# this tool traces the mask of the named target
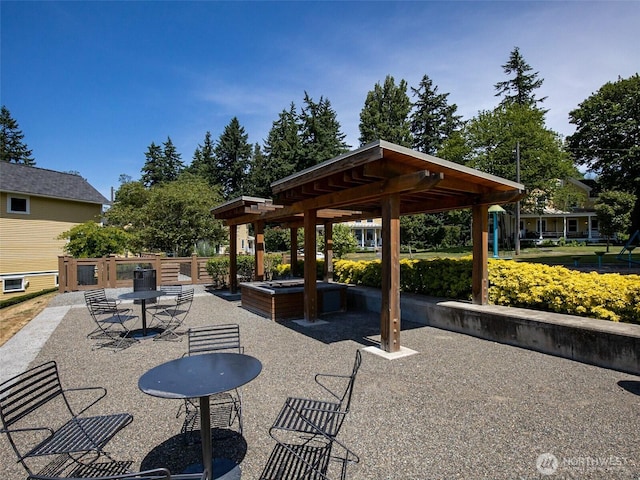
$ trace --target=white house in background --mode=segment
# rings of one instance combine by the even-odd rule
[[[382,218],[375,218],[373,219],[369,219],[346,222],[344,224],[350,228],[356,238],[358,247],[364,249],[373,249],[380,248],[382,244]]]
[[[598,222],[594,207],[598,192],[596,180],[584,179],[580,180],[570,179],[562,182],[562,186],[567,187],[575,193],[568,205],[555,205],[549,201],[542,203],[539,209],[535,205],[527,207],[523,206],[520,217],[520,235],[522,239],[547,240],[556,241],[563,238],[569,241],[579,241],[596,242],[601,239]]]

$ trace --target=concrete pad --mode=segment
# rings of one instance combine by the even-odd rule
[[[0,348],[0,365],[2,365],[0,373],[0,383],[26,370],[31,362],[35,359],[41,348],[59,324],[62,319],[67,313],[71,306],[47,307]]]
[[[326,324],[329,322],[322,320],[316,320],[312,322],[304,319],[299,319],[301,320],[293,320],[293,322],[303,327],[310,327],[322,325]]]
[[[417,351],[401,346],[399,351],[395,352],[387,352],[378,347],[373,346],[369,346],[364,348],[363,350],[370,353],[389,360],[393,360],[413,355],[418,353]]]

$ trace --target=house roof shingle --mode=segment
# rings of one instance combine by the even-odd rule
[[[99,204],[106,204],[110,202],[83,178],[79,175],[61,172],[2,161],[0,161],[0,191],[11,193],[46,197]]]

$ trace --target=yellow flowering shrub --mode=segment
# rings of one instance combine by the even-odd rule
[[[615,321],[640,324],[640,275],[605,274],[580,272],[559,266],[490,259],[488,267],[489,275],[489,302],[498,305],[521,307]],[[400,260],[400,282],[402,291],[433,296],[469,300],[471,296],[472,259],[468,257],[460,259]],[[334,279],[339,282],[381,288],[381,264],[379,260],[358,262],[349,260],[337,260],[334,265]]]

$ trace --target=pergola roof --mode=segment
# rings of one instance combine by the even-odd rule
[[[272,183],[273,200],[245,196],[232,200],[212,209],[212,214],[230,225],[249,223],[259,220],[289,226],[302,225],[305,210],[317,210],[317,219],[319,223],[329,220],[335,222],[381,217],[381,199],[387,195],[398,194],[400,199],[400,215],[443,211],[482,205],[511,203],[524,195],[524,185],[384,141],[379,140]]]

